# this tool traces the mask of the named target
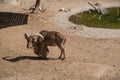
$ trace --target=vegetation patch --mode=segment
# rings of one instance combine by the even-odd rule
[[[108,9],[108,14],[107,15],[103,15],[99,13],[86,11],[81,13],[79,13],[75,15],[70,16],[69,21],[70,21],[74,23],[79,25],[83,24],[90,27],[101,28],[105,28],[116,29],[120,29],[120,8],[108,8],[107,11]]]

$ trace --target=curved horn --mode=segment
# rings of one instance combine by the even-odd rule
[[[38,37],[39,35],[44,41],[44,36],[42,34],[38,33]]]
[[[44,36],[42,34],[38,33],[34,33],[33,35],[35,35],[40,36],[44,41]]]

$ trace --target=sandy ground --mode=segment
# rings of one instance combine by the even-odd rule
[[[29,14],[28,24],[26,25],[22,25],[5,28],[0,29],[0,80],[120,80],[120,51],[120,41],[119,37],[112,37],[108,38],[104,37],[97,37],[93,36],[91,37],[87,37],[83,35],[80,35],[77,30],[72,30],[75,28],[71,28],[64,26],[63,26],[62,22],[58,21],[59,17],[56,19],[56,15],[62,14],[61,13],[57,11],[62,7],[73,9],[73,8],[81,6],[80,9],[82,9],[86,6],[87,8],[87,4],[86,1],[82,0],[50,0],[47,2],[45,1],[42,3],[51,4],[45,13],[33,14]],[[26,41],[24,38],[24,34],[25,32],[32,33],[41,31],[42,30],[53,30],[58,31],[62,33],[66,36],[67,40],[66,44],[65,45],[66,55],[66,59],[64,60],[58,60],[57,57],[58,57],[60,52],[58,48],[56,47],[49,47],[50,51],[48,55],[48,60],[41,60],[34,54],[32,50],[26,49]],[[18,6],[7,5],[1,4],[0,7],[0,11],[3,12],[10,12],[25,13],[29,13],[29,12],[28,8],[31,3],[32,5],[32,0],[27,3],[22,4],[22,7]],[[103,4],[104,3],[110,4],[119,5],[120,1],[118,0],[104,0]],[[5,57],[9,60],[3,60],[4,56]],[[97,0],[90,0],[90,2],[94,2]],[[66,22],[66,16],[65,18],[64,16],[65,20]],[[61,19],[64,21],[62,17]],[[55,21],[50,21],[53,20]]]

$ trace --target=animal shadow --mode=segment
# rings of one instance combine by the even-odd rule
[[[3,57],[3,61],[4,60],[11,62],[15,62],[24,60],[28,59],[29,60],[59,60],[56,58],[52,58],[48,57],[50,58],[45,58],[45,59],[41,57],[29,56],[20,56],[13,58],[7,57]]]

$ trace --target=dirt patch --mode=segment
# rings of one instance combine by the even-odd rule
[[[87,38],[83,36],[76,35],[76,31],[72,31],[72,32],[67,29],[63,29],[64,25],[63,27],[59,27],[59,24],[57,25],[48,21],[56,14],[61,12],[57,12],[61,7],[70,8],[74,7],[79,4],[84,6],[87,3],[83,0],[53,0],[52,4],[47,10],[45,13],[29,14],[28,23],[27,25],[22,25],[11,27],[0,29],[0,65],[0,80],[111,80],[119,80],[120,78],[120,72],[119,68],[120,64],[120,59],[119,55],[120,47],[120,42],[119,38],[110,39],[102,38]],[[67,39],[65,46],[66,59],[64,60],[58,60],[57,58],[60,54],[59,48],[55,47],[49,47],[50,52],[47,57],[50,59],[46,60],[42,60],[37,57],[38,56],[33,53],[33,50],[29,49],[26,48],[26,41],[24,37],[24,33],[32,33],[39,32],[42,30],[47,30],[54,31],[52,30],[58,31],[65,35]],[[6,5],[0,5],[0,11],[3,12],[3,11],[8,12],[6,11],[12,12],[29,13],[28,6],[30,5],[26,5],[26,7],[22,7]],[[105,2],[109,2],[112,3],[111,0],[105,0]],[[31,5],[32,2],[27,3]],[[57,17],[60,18],[62,17]]]

